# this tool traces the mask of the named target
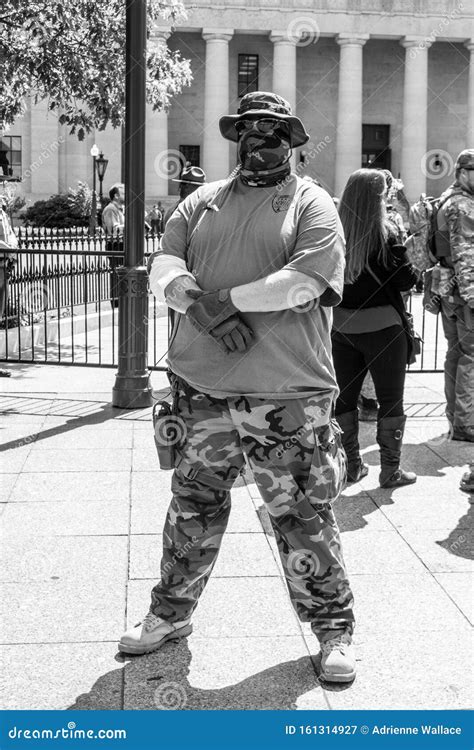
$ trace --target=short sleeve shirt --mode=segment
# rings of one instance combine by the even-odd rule
[[[109,234],[115,236],[120,228],[124,223],[124,211],[112,201],[104,208],[102,215],[102,222]]]
[[[322,299],[329,305],[340,303],[343,286],[344,262],[343,230],[332,199],[322,188],[292,175],[284,186],[258,187],[245,186],[239,178],[230,183],[213,183],[200,188],[179,204],[168,222],[162,241],[162,252],[182,258],[201,288],[207,291],[244,285],[283,269],[292,269],[323,282],[326,288]],[[257,397],[287,399],[322,392],[338,395],[331,351],[332,310],[316,301],[301,306],[301,294],[306,290],[303,282],[295,285],[289,296],[289,309],[279,311],[240,313],[254,333],[253,343],[245,353],[223,353],[212,338],[197,331],[184,315],[178,315],[177,329],[169,351],[170,368],[198,390],[222,398],[229,395],[250,394]]]

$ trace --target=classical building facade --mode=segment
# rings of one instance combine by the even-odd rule
[[[436,196],[452,181],[454,156],[463,148],[474,147],[474,2],[470,0],[195,0],[184,24],[171,30],[155,30],[156,39],[191,60],[194,81],[174,101],[168,113],[147,113],[146,191],[147,203],[176,194],[176,185],[171,178],[177,176],[184,160],[203,167],[209,181],[227,176],[236,164],[236,146],[220,138],[217,119],[224,113],[236,111],[241,96],[248,90],[273,90],[287,98],[311,135],[310,142],[293,155],[294,164],[302,173],[317,177],[332,194],[339,195],[350,173],[362,165],[385,166],[404,180],[408,197],[413,201],[422,191]],[[30,108],[2,139],[13,169],[22,177],[23,192],[32,200],[66,190],[78,180],[92,182],[91,146],[96,143],[109,161],[104,188],[121,178],[121,132],[111,129],[91,134],[81,143],[47,111],[44,102]]]

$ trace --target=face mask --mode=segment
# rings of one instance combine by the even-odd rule
[[[258,186],[262,186],[275,184],[284,178],[290,171],[289,159],[291,154],[289,142],[285,137],[276,131],[272,133],[260,133],[253,129],[242,134],[239,140],[239,158],[241,165],[241,177],[246,184]]]

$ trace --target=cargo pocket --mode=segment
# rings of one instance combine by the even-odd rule
[[[178,450],[175,468],[187,484],[188,483],[197,482],[201,485],[219,491],[230,491],[240,475],[244,473],[245,467],[243,463],[243,458],[241,464],[230,464],[226,466],[215,467],[205,466],[197,462],[189,462]]]
[[[332,504],[338,497],[344,486],[346,478],[346,459],[341,439],[341,431],[336,421],[332,420],[329,424],[322,427],[314,428],[315,444],[305,494],[306,499],[314,507],[327,504]]]

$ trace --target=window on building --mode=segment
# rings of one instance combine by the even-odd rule
[[[258,91],[259,59],[257,54],[238,54],[238,96],[239,98],[250,92]]]
[[[192,166],[200,166],[200,145],[180,145],[179,150],[183,157],[183,169],[187,162]]]
[[[21,144],[21,136],[4,136],[0,137],[0,181],[2,176],[17,180],[21,180],[22,173]]]

